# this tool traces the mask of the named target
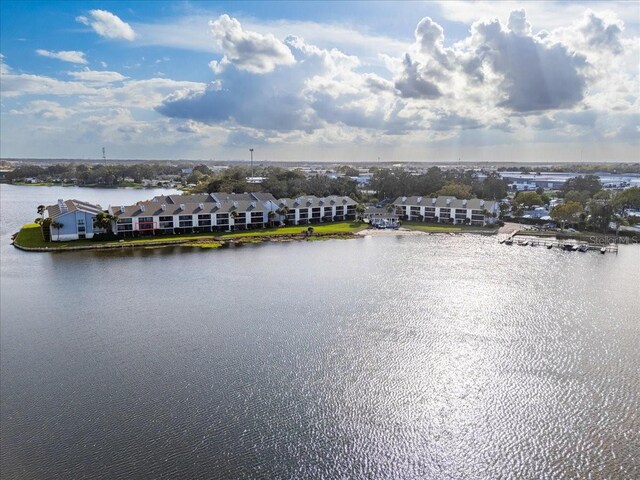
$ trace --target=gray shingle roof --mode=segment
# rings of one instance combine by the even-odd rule
[[[468,209],[481,210],[486,209],[491,211],[497,208],[497,202],[493,201],[486,201],[478,198],[468,200],[458,199],[452,196],[439,196],[435,198],[415,196],[408,197],[398,197],[394,203],[397,206],[421,206],[432,207],[451,208]]]
[[[55,205],[46,206],[47,213],[50,218],[54,218],[60,215],[79,210],[80,211],[96,214],[103,211],[100,206],[77,200],[73,199],[70,200],[62,201],[62,206],[60,202]],[[66,211],[62,210],[66,207]]]
[[[357,205],[357,202],[347,196],[337,196],[319,197],[308,195],[295,198],[296,199],[286,198],[282,198],[276,201],[279,207],[285,205],[290,209],[308,208],[327,207],[347,205]]]

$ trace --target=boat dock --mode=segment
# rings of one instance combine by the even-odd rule
[[[516,241],[516,232],[499,239],[500,244],[521,246],[544,247],[548,249],[559,248],[568,251],[580,251],[585,252],[591,250],[598,251],[603,254],[606,253],[618,253],[618,243],[601,244],[575,241],[577,240],[564,240],[547,237],[531,237],[518,235]]]

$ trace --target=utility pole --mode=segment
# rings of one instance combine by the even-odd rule
[[[251,148],[248,150],[250,151],[251,163],[251,181],[253,182],[254,175],[253,164],[253,154],[254,150],[255,149]]]

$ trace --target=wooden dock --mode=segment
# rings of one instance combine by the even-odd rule
[[[515,238],[517,232],[514,233],[499,239],[499,243],[504,244],[509,244],[511,241],[513,246],[524,246],[541,247],[567,249],[565,247],[569,245],[578,247],[582,246],[586,246],[588,250],[592,250],[602,252],[603,247],[607,253],[618,253],[618,243],[601,244],[584,242],[573,240],[560,240],[555,238],[518,235],[518,239]]]

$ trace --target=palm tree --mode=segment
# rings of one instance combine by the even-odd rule
[[[59,242],[60,230],[61,228],[65,226],[60,222],[53,220],[50,225],[51,227],[52,228],[57,230],[57,239]]]
[[[275,211],[269,211],[268,214],[268,219],[271,227],[273,227],[274,220],[276,216],[277,215]]]
[[[37,212],[39,216],[40,214],[41,221],[36,223],[41,223],[44,218],[44,213],[46,209],[45,205],[39,205],[37,208]]]
[[[287,220],[287,216],[289,212],[289,208],[286,205],[282,205],[281,207],[276,210],[276,213],[283,217],[282,220],[282,222],[286,224]]]
[[[236,217],[237,219],[238,213],[234,210],[230,212],[229,217],[235,221]],[[231,222],[229,222],[229,230],[227,231],[231,231]],[[235,224],[234,222],[234,226],[235,228]]]
[[[366,212],[366,208],[365,205],[361,204],[358,204],[355,209],[358,215],[360,220],[364,219],[362,217],[362,215]]]
[[[105,229],[108,233],[112,232],[112,222],[117,221],[118,217],[104,212],[100,212],[96,215],[95,224],[97,227]]]

